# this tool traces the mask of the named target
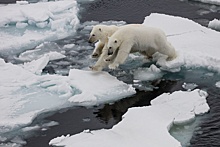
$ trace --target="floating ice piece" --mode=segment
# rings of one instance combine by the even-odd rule
[[[79,24],[79,20],[77,16],[78,10],[77,2],[70,0],[63,1],[55,1],[47,2],[33,3],[26,5],[11,4],[2,6],[0,10],[0,14],[5,14],[0,17],[0,45],[1,43],[0,50],[2,54],[6,54],[18,53],[22,52],[27,49],[33,48],[41,43],[45,41],[51,41],[64,38],[69,36],[76,32]]]
[[[204,3],[211,4],[220,5],[220,0],[191,0],[194,1],[198,1]]]
[[[3,59],[0,59],[0,87],[1,91],[0,96],[0,135],[4,138],[3,133],[9,132],[15,129],[21,128],[32,122],[33,119],[38,115],[45,112],[58,110],[64,108],[76,105],[85,105],[90,106],[100,104],[100,103],[111,102],[134,94],[135,90],[131,86],[119,81],[114,77],[107,73],[103,72],[97,73],[90,71],[84,71],[73,69],[70,72],[69,76],[49,75],[36,75],[40,73],[39,71],[45,66],[49,59],[48,55],[43,56],[43,57],[24,66],[14,65],[10,63],[5,63]],[[27,128],[23,130],[27,130]]]
[[[70,49],[74,47],[76,45],[74,44],[67,44],[62,47],[65,49]]]
[[[55,60],[65,58],[65,55],[64,55],[58,52],[62,52],[61,48],[55,43],[53,42],[45,42],[43,43],[38,46],[33,50],[28,50],[24,52],[19,55],[18,59],[24,61],[29,61],[36,60],[42,57],[43,57],[46,53],[49,57],[50,62],[51,60]]]
[[[108,102],[127,97],[127,96],[132,95],[136,93],[134,88],[130,85],[128,85],[122,82],[123,81],[118,81],[116,77],[110,76],[110,74],[106,72],[102,72],[84,71],[75,69],[71,69],[69,75],[71,81],[71,85],[76,88],[81,90],[81,93],[70,98],[69,101],[81,105],[96,105],[104,102]]]
[[[32,60],[34,61],[23,63],[25,64],[21,66],[26,70],[38,75],[40,75],[41,74],[43,69],[45,68],[49,61],[59,59],[65,58],[66,56],[61,54],[57,52],[51,52],[47,54],[46,54],[38,59],[36,60]]]
[[[213,19],[215,20],[210,21],[208,25],[208,27],[213,29],[216,30],[220,31],[220,20],[216,19]]]
[[[146,17],[143,24],[149,26],[161,28],[165,32],[167,36],[168,41],[173,45],[176,50],[178,55],[177,58],[171,61],[167,61],[162,58],[157,60],[157,65],[160,65],[162,70],[174,71],[178,71],[182,66],[187,68],[192,67],[205,67],[211,70],[220,72],[220,49],[219,51],[220,42],[218,38],[220,38],[220,33],[209,28],[204,27],[199,24],[194,22],[191,20],[184,18],[162,14],[151,13],[151,15]],[[158,20],[163,21],[163,23],[158,23]]]
[[[28,26],[28,24],[27,23],[17,22],[16,24],[16,28],[21,29],[22,29]]]
[[[137,80],[146,81],[150,81],[158,79],[162,77],[163,75],[162,71],[153,64],[148,68],[140,68],[134,71],[134,79]]]
[[[220,81],[216,82],[215,86],[219,88],[220,88]]]
[[[55,146],[66,146],[64,147],[79,146],[83,147],[90,146],[101,146],[110,147],[114,146],[117,147],[124,146],[128,147],[139,146],[145,146],[160,147],[164,146],[171,147],[181,147],[181,144],[171,136],[168,132],[173,123],[178,124],[183,124],[192,121],[195,117],[194,108],[199,109],[204,102],[206,102],[206,97],[200,95],[200,90],[196,89],[196,90],[189,92],[178,91],[171,94],[165,93],[161,95],[155,99],[151,101],[152,106],[134,108],[130,108],[127,113],[123,116],[123,120],[111,129],[105,129],[94,131],[84,131],[78,134],[66,137],[63,136],[52,139],[48,144]],[[196,115],[204,112],[208,112],[209,106],[197,113]]]
[[[16,1],[16,4],[25,5],[30,3],[28,1],[20,0],[21,1]]]
[[[198,85],[194,83],[184,83],[182,86],[183,88],[190,91],[196,88]]]

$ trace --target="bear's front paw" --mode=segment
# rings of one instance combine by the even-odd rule
[[[97,53],[93,53],[92,56],[92,58],[98,58],[99,56],[99,54]]]
[[[119,65],[120,64],[110,64],[109,67],[109,69],[113,69],[113,70],[117,68]]]
[[[89,68],[93,71],[101,71],[102,70],[101,66],[89,66]]]

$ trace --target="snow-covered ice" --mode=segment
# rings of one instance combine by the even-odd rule
[[[196,1],[204,3],[211,4],[220,5],[220,0],[193,0],[191,1]]]
[[[182,87],[187,90],[190,91],[196,88],[197,86],[198,88],[198,85],[194,83],[183,83]]]
[[[140,68],[135,70],[134,73],[134,78],[135,80],[146,81],[152,81],[156,79],[161,78],[163,75],[162,71],[153,64],[148,68]]]
[[[28,125],[38,115],[45,112],[58,110],[63,108],[76,105],[91,106],[100,104],[106,102],[111,102],[135,94],[135,90],[129,85],[117,80],[116,78],[105,72],[98,72],[86,71],[74,69],[70,70],[69,76],[49,75],[41,75],[41,71],[46,65],[49,59],[49,54],[44,56],[27,64],[21,65],[14,65],[10,63],[5,63],[3,59],[0,60],[0,71],[1,69],[0,78],[0,87],[1,91],[0,98],[0,109],[1,107],[0,116],[0,133],[8,132],[14,129],[22,127]]]
[[[164,58],[160,55],[155,53],[154,58],[157,59],[157,65],[161,65],[161,69],[175,72],[180,71],[181,67],[191,68],[204,67],[210,70],[220,72],[220,55],[219,57],[220,52],[219,48],[220,44],[219,38],[220,36],[220,32],[215,31],[209,28],[204,27],[199,24],[194,22],[191,20],[184,18],[166,15],[164,14],[158,14],[154,13],[146,17],[143,24],[149,26],[158,27],[165,31],[169,41],[174,46],[177,51],[178,56],[175,60],[166,62]],[[158,21],[163,21],[163,23],[158,23]]]
[[[65,136],[58,137],[50,141],[50,145],[71,147],[72,146],[79,146],[83,147],[90,146],[96,146],[117,147],[124,146],[128,147],[139,146],[149,146],[160,147],[164,146],[175,147],[181,147],[180,143],[171,136],[168,132],[173,123],[178,124],[186,123],[193,120],[196,115],[202,114],[209,111],[209,107],[206,101],[206,96],[201,96],[200,94],[201,90],[196,89],[195,91],[189,92],[178,91],[171,94],[165,93],[155,99],[151,101],[151,106],[135,108],[130,108],[127,113],[123,116],[123,120],[119,124],[115,125],[112,129],[105,129],[94,131],[85,131],[76,135],[70,136],[69,135]]]
[[[220,88],[220,81],[218,81],[217,83],[216,81],[216,85],[215,83],[216,87]]]
[[[63,1],[57,1],[33,3],[24,5],[16,4],[10,4],[1,6],[0,13],[2,14],[0,18],[0,43],[1,45],[0,50],[2,54],[6,54],[19,53],[27,49],[33,48],[41,43],[45,41],[50,41],[58,39],[64,38],[73,34],[76,30],[79,24],[79,20],[77,16],[78,10],[77,2],[70,0],[65,0]]]
[[[216,30],[220,31],[220,20],[216,19],[213,19],[213,20],[209,22],[208,27],[213,29]]]

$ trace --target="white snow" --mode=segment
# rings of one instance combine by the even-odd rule
[[[50,145],[71,147],[72,146],[78,146],[82,147],[91,146],[119,147],[124,146],[128,147],[139,146],[168,147],[181,147],[180,143],[171,136],[168,132],[173,123],[178,124],[186,123],[192,121],[195,117],[195,115],[203,114],[204,112],[208,112],[209,110],[208,104],[206,102],[206,97],[200,95],[201,90],[196,89],[195,91],[189,92],[178,91],[171,94],[165,93],[155,99],[151,101],[151,106],[135,108],[130,108],[126,114],[123,117],[122,121],[109,130],[105,129],[94,131],[85,131],[76,135],[70,136],[69,135],[65,136],[58,137],[50,141]],[[202,107],[203,111],[194,111],[201,109]]]
[[[16,1],[16,4],[25,5],[29,3],[30,2],[26,1],[20,0],[22,1]]]
[[[153,64],[148,68],[140,68],[134,71],[134,78],[135,80],[148,81],[152,81],[160,78],[164,75],[163,74],[159,68],[158,68]]]
[[[46,54],[44,56],[38,59],[26,64],[22,65],[14,65],[10,63],[5,63],[3,59],[0,60],[0,87],[1,91],[0,98],[0,133],[8,132],[14,129],[22,127],[32,122],[33,119],[39,114],[45,112],[52,111],[71,106],[78,105],[82,106],[89,105],[89,106],[96,105],[106,102],[111,102],[135,94],[135,90],[130,86],[118,80],[114,77],[105,72],[101,72],[95,73],[91,71],[85,71],[74,69],[70,70],[69,76],[49,75],[41,75],[41,71],[46,65],[49,60],[50,55]],[[2,134],[0,136],[3,137]]]
[[[213,19],[213,20],[209,22],[208,27],[213,29],[216,30],[220,31],[220,20],[216,19]]]
[[[220,39],[220,32],[215,31],[211,29],[204,27],[196,23],[191,20],[184,18],[154,13],[146,17],[143,24],[149,26],[158,27],[165,31],[166,34],[170,43],[174,46],[177,51],[178,56],[175,60],[171,61],[167,61],[159,54],[154,54],[154,58],[156,59],[158,65],[160,65],[162,70],[167,70],[172,72],[176,72],[180,71],[181,67],[192,68],[202,67],[206,67],[207,69],[216,71],[220,73],[220,55],[219,57],[220,52],[219,48],[220,44],[219,37]],[[161,21],[164,23],[157,23]]]
[[[220,5],[220,0],[191,0],[194,1],[198,1],[204,3],[211,4]]]
[[[72,0],[66,0],[62,1],[57,1],[45,2],[33,3],[24,5],[16,4],[10,4],[1,6],[0,13],[1,14],[0,21],[0,50],[2,54],[6,54],[17,53],[21,52],[27,49],[30,49],[36,46],[45,41],[50,41],[64,38],[73,34],[76,30],[79,24],[79,20],[77,16],[78,10],[77,2]]]
[[[216,82],[215,86],[219,88],[220,88],[220,81]]]
[[[187,90],[190,91],[196,88],[198,85],[194,83],[183,83],[182,87]]]

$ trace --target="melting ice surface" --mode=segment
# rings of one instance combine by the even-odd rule
[[[182,145],[168,133],[173,124],[179,125],[188,123],[194,121],[196,115],[200,115],[209,111],[209,107],[206,101],[207,93],[204,91],[197,89],[189,91],[197,86],[193,84],[185,84],[184,87],[190,90],[185,92],[181,91],[177,91],[171,94],[165,93],[151,101],[151,106],[148,106],[140,108],[132,108],[123,116],[123,120],[112,128],[108,130],[104,129],[95,131],[86,130],[83,132],[72,136],[68,135],[55,138],[50,141],[50,145],[61,146],[73,146],[71,145],[80,146],[149,146],[160,147],[164,146],[179,147]],[[220,72],[220,57],[218,56],[220,53],[219,49],[220,43],[219,41],[220,33],[200,25],[190,20],[184,18],[165,15],[163,14],[152,14],[144,19],[143,25],[158,27],[164,30],[169,40],[175,47],[178,53],[177,59],[167,62],[163,56],[159,54],[155,54],[153,58],[156,62],[157,68],[153,66],[145,70],[148,72],[156,71],[157,74],[160,71],[177,72],[181,70],[181,67],[190,68],[204,67],[212,71]],[[141,71],[134,74],[138,77],[142,71]],[[158,21],[163,21],[163,23],[158,23]],[[215,86],[219,86],[217,82]]]
[[[213,4],[220,5],[220,0],[191,0],[194,1],[198,1],[204,3]]]
[[[31,4],[24,5],[16,4],[10,4],[1,6],[0,13],[3,14],[0,18],[0,42],[1,46],[0,49],[1,53],[6,55],[14,53],[19,53],[25,50],[25,49],[29,49],[34,47],[45,41],[49,41],[64,38],[74,33],[79,23],[77,15],[78,9],[76,1],[66,0],[67,1],[46,2],[42,2]]]

